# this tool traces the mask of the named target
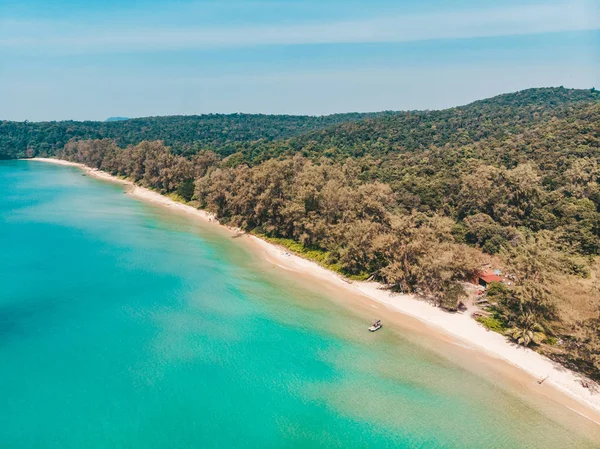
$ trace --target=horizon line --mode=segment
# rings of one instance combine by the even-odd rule
[[[475,103],[508,95],[512,95],[531,90],[550,89],[559,89],[575,91],[581,91],[600,92],[594,86],[587,88],[574,88],[566,87],[562,86],[545,86],[531,87],[514,91],[506,92],[487,97],[480,98],[469,102],[444,108],[422,109],[391,109],[367,111],[352,111],[338,112],[326,114],[304,114],[272,113],[230,112],[213,112],[194,114],[180,114],[152,115],[133,117],[127,117],[116,115],[110,116],[102,120],[83,120],[71,119],[49,120],[18,120],[0,119],[0,123],[59,123],[63,122],[92,123],[107,123],[156,118],[183,117],[224,116],[244,115],[249,116],[292,117],[311,117],[315,118],[328,117],[338,115],[361,114],[383,114],[388,113],[393,114],[443,111],[457,108],[466,107]],[[112,118],[119,118],[119,120],[109,120]]]

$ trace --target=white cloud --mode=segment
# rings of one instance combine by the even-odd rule
[[[57,51],[61,53],[175,50],[179,49],[245,47],[249,46],[342,43],[375,43],[500,36],[600,29],[600,16],[594,4],[586,1],[572,2],[548,5],[530,5],[462,12],[417,14],[371,19],[325,23],[304,23],[291,26],[229,27],[167,28],[150,28],[138,27],[133,24],[127,29],[107,26],[81,27],[74,25],[46,23],[24,24],[0,22],[0,49],[12,49],[22,51]]]

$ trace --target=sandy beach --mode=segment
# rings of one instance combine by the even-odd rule
[[[384,322],[389,319],[388,315],[401,314],[425,323],[430,327],[451,337],[466,350],[479,351],[487,356],[503,361],[527,373],[530,385],[579,414],[600,425],[600,392],[595,393],[581,384],[582,377],[532,350],[510,343],[504,336],[487,330],[470,317],[470,313],[449,313],[426,302],[406,294],[393,294],[383,289],[382,285],[372,282],[357,282],[348,280],[328,270],[313,262],[290,253],[285,249],[272,244],[252,235],[247,235],[243,240],[256,249],[268,262],[281,269],[318,280],[355,297],[361,297],[365,301],[374,302],[382,306],[377,310]],[[77,167],[95,178],[123,184],[129,186],[128,193],[134,197],[196,217],[215,226],[220,225],[212,214],[178,202],[152,191],[106,173],[80,164],[56,159],[36,158],[30,160]],[[220,226],[232,233],[240,233],[236,229]],[[542,385],[537,382],[545,379]]]

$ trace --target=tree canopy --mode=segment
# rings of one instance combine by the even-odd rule
[[[325,128],[335,124],[384,115],[388,113],[350,113],[317,117],[309,116],[247,114],[211,114],[195,116],[177,116],[153,117],[97,122],[92,121],[22,122],[0,121],[0,157],[9,158],[53,155],[72,139],[79,140],[110,138],[121,146],[140,143],[145,140],[161,140],[177,153],[191,154],[207,147],[222,155],[232,154],[235,142],[269,141],[282,138],[286,138],[311,130]]]

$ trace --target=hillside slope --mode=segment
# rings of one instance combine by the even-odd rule
[[[393,152],[409,152],[428,149],[432,146],[443,147],[450,146],[455,147],[469,144],[484,139],[502,139],[534,124],[567,117],[571,114],[574,108],[581,108],[600,101],[600,93],[594,90],[582,90],[559,88],[535,88],[482,100],[464,106],[437,111],[409,111],[340,124],[326,129],[316,130],[273,144],[269,142],[243,142],[237,146],[247,162],[262,161],[272,157],[299,153],[312,157],[323,155],[340,159],[347,157],[380,156]]]

